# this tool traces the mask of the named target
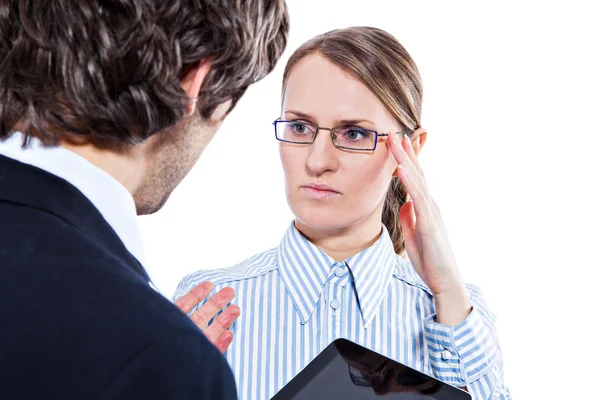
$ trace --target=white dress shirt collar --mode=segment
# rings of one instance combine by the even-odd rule
[[[40,140],[32,137],[26,149],[22,147],[24,136],[21,132],[15,132],[6,141],[0,141],[0,154],[18,161],[44,170],[67,181],[74,186],[87,197],[117,234],[129,252],[144,266],[144,254],[141,237],[137,221],[136,207],[132,196],[122,184],[110,175],[87,160],[75,153],[61,146],[47,147],[43,146]]]
[[[344,266],[350,269],[363,320],[363,327],[367,328],[375,315],[386,294],[396,268],[397,259],[392,242],[387,229],[383,224],[381,234],[377,241],[372,245],[341,263],[337,262],[300,233],[292,221],[277,251],[277,261],[280,275],[296,309],[300,316],[301,324],[306,324],[315,310],[321,296],[325,283],[336,267]]]

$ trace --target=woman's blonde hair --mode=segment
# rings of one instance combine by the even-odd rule
[[[318,53],[356,78],[372,91],[389,111],[407,131],[412,132],[420,127],[421,109],[423,92],[421,78],[416,65],[404,47],[390,34],[380,29],[369,27],[351,27],[331,31],[313,38],[298,48],[289,59],[284,70],[282,96],[283,96],[290,73],[295,64],[309,54]],[[393,177],[387,193],[383,211],[382,220],[389,232],[397,254],[403,253],[405,246],[401,228],[398,218],[400,208],[407,200],[407,191],[397,177]]]

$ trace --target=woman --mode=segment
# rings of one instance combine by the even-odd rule
[[[192,318],[213,337],[243,312],[231,328],[235,339],[225,354],[237,379],[241,399],[269,399],[336,338],[346,338],[453,385],[468,389],[476,399],[511,398],[503,384],[502,358],[493,324],[494,318],[477,288],[462,283],[438,210],[431,197],[416,157],[426,142],[427,133],[420,125],[422,86],[417,67],[401,44],[387,32],[363,26],[328,32],[305,43],[290,57],[284,72],[281,116],[274,124],[284,171],[288,204],[296,217],[277,248],[261,253],[232,268],[197,272],[183,279],[174,296],[186,313],[194,297],[204,298],[213,287],[205,283],[186,296],[196,285],[210,280],[219,291],[207,305],[192,310]],[[238,294],[232,305],[207,328],[206,309],[214,313],[233,297],[233,289]],[[232,336],[228,332],[217,339],[217,347],[226,348]]]

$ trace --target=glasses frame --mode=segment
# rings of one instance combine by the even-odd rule
[[[277,124],[280,123],[301,122],[300,120],[290,120],[276,119],[273,123],[275,136],[278,141],[287,143],[298,144],[313,144],[316,139],[316,137],[320,130],[326,130],[330,132],[330,137],[334,146],[339,149],[360,152],[368,152],[375,151],[380,137],[385,137],[390,134],[384,133],[380,133],[377,131],[364,128],[356,127],[366,132],[370,132],[375,134],[375,138],[373,148],[369,149],[360,149],[341,146],[336,145],[334,135],[334,130],[343,127],[336,127],[332,128],[322,127],[306,122],[302,122],[304,125],[309,125],[315,128],[315,133],[313,134],[312,141],[308,142],[298,142],[281,139],[277,136]],[[407,128],[402,132],[394,132],[397,134],[405,134],[410,137],[414,131]]]

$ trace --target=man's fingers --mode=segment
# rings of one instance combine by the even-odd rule
[[[230,331],[224,331],[215,341],[214,343],[213,343],[222,354],[225,353],[225,352],[232,342],[233,338],[233,333]]]
[[[211,282],[207,282],[203,282],[196,286],[189,292],[185,295],[175,301],[175,305],[187,315],[196,305],[202,301],[211,293],[215,286]]]
[[[222,313],[217,318],[204,332],[207,338],[218,348],[221,353],[224,353],[232,342],[233,334],[231,331],[227,330],[240,315],[240,310],[239,306],[232,304]]]
[[[214,343],[220,337],[223,332],[227,330],[240,315],[241,311],[238,305],[232,304],[222,313],[216,318],[214,322],[203,332],[209,340]]]
[[[201,330],[205,330],[210,320],[230,302],[235,298],[235,291],[232,287],[227,287],[222,289],[214,295],[210,297],[204,305],[191,315],[191,318],[194,322]]]
[[[221,325],[224,329],[228,329],[233,323],[240,315],[241,311],[239,306],[235,304],[231,304],[217,319],[216,322]]]

